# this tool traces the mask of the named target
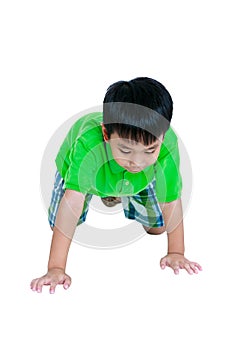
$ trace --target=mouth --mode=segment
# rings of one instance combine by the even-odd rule
[[[127,172],[128,171],[132,173],[138,173],[142,170],[140,169],[133,169],[127,168]]]

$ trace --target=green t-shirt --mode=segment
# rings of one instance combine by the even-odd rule
[[[60,148],[55,161],[58,170],[64,180],[66,189],[76,190],[85,194],[90,193],[101,197],[114,196],[129,196],[134,195],[145,189],[152,180],[156,177],[156,186],[155,190],[159,202],[169,202],[181,197],[182,181],[179,169],[179,154],[177,137],[171,127],[167,131],[157,160],[155,164],[149,166],[139,173],[131,173],[119,165],[113,158],[110,145],[103,140],[101,125],[103,118],[102,112],[95,112],[84,116],[75,122],[69,131]]]

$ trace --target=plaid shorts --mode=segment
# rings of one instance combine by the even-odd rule
[[[129,196],[125,196],[121,197],[122,204],[124,212],[126,218],[138,221],[138,222],[147,227],[153,228],[154,227],[160,227],[164,226],[164,222],[162,212],[156,197],[155,190],[155,179],[143,190],[135,195]],[[48,218],[50,226],[53,227],[55,223],[57,212],[59,205],[61,199],[64,194],[65,190],[64,181],[57,170],[55,177],[54,186],[52,193],[51,202],[48,211]],[[86,218],[89,206],[92,196],[92,194],[86,194],[83,210],[81,215],[77,224],[78,225],[84,222]]]

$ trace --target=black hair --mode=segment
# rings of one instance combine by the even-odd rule
[[[113,132],[117,132],[119,137],[131,139],[137,142],[143,142],[146,146],[156,141],[157,138],[166,132],[170,125],[173,111],[173,101],[167,89],[159,82],[153,79],[145,77],[141,77],[128,81],[119,81],[109,86],[103,101],[103,122],[108,134],[109,138]]]

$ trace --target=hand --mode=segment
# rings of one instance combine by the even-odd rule
[[[65,290],[69,288],[71,284],[71,280],[70,276],[67,275],[63,269],[59,268],[53,268],[49,270],[48,270],[47,274],[39,278],[32,280],[31,285],[30,284],[32,291],[37,291],[38,293],[42,292],[42,289],[44,285],[50,285],[50,287],[49,292],[54,295],[56,287],[58,284],[62,284]]]
[[[173,269],[175,274],[178,275],[179,273],[179,269],[184,269],[191,275],[194,273],[198,274],[197,273],[202,270],[202,268],[199,264],[195,262],[191,262],[182,255],[180,254],[170,253],[172,254],[168,254],[160,260],[160,265],[162,269],[165,269],[166,265],[167,266]]]

